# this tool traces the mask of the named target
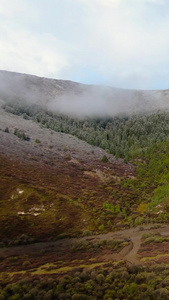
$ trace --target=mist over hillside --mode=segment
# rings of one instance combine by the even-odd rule
[[[75,117],[112,117],[120,114],[124,114],[153,113],[157,111],[169,111],[169,90],[154,90],[150,91],[136,90],[126,90],[105,86],[87,85],[75,82],[69,81],[44,78],[31,75],[17,73],[5,71],[0,71],[0,98],[8,102],[15,101],[29,105],[36,104],[50,111],[64,114]]]

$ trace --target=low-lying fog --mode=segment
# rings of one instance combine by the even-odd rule
[[[85,85],[69,81],[57,80],[37,77],[29,75],[10,72],[0,71],[0,98],[7,101],[23,101],[30,105],[35,104],[41,105],[48,110],[82,118],[85,117],[104,117],[106,116],[111,117],[120,114],[145,113],[149,113],[161,110],[169,110],[169,90],[152,91],[130,90],[117,89],[110,87]]]

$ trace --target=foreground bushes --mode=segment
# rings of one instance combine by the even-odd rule
[[[4,283],[0,288],[0,300],[4,300],[8,299],[13,300],[18,300],[22,299],[27,300],[37,299],[48,300],[58,299],[63,300],[90,300],[101,299],[108,300],[113,299],[140,300],[144,299],[161,300],[169,299],[169,288],[168,284],[169,276],[169,267],[161,265],[160,267],[153,267],[145,268],[138,266],[132,266],[128,267],[121,261],[121,267],[116,266],[98,270],[83,270],[79,272],[76,272],[70,276],[66,275],[66,276],[58,279],[53,276],[55,278],[47,278],[36,276],[26,276],[21,280],[15,283],[5,285]]]

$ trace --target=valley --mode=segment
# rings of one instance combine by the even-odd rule
[[[21,82],[22,92],[13,87],[7,95],[0,88],[0,257],[0,300],[9,299],[67,299],[169,299],[168,281],[169,271],[168,257],[169,241],[169,203],[169,177],[168,173],[169,153],[169,145],[168,112],[163,110],[145,114],[114,115],[107,117],[107,113],[101,117],[80,117],[62,114],[57,111],[51,111],[45,105],[51,103],[51,97],[68,93],[81,95],[86,87],[88,92],[93,88],[75,83],[30,77],[14,74],[18,78],[26,78]],[[129,95],[139,94],[139,99],[147,101],[144,97],[145,92],[131,91]],[[5,82],[8,87],[13,82],[4,80],[1,72],[1,84]],[[166,94],[162,101],[167,105],[168,92],[159,94]],[[118,91],[113,89],[113,94],[118,95]],[[110,94],[110,88],[106,88],[106,93]],[[32,83],[35,88],[34,95],[32,91]],[[45,95],[40,104],[41,94]],[[34,100],[38,96],[38,103]],[[35,85],[36,80],[39,85]]]

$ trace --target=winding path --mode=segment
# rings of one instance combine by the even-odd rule
[[[126,261],[131,264],[141,264],[137,255],[141,244],[141,238],[144,232],[151,233],[159,233],[162,235],[169,235],[169,225],[162,225],[158,228],[158,224],[151,224],[144,226],[142,226],[142,230],[140,230],[140,227],[137,227],[124,230],[115,232],[110,232],[106,234],[95,235],[88,237],[80,237],[82,238],[60,240],[55,242],[51,242],[37,243],[29,245],[24,245],[6,248],[0,248],[0,258],[5,258],[9,256],[13,256],[27,254],[27,253],[40,251],[42,249],[49,249],[55,247],[59,248],[63,250],[67,249],[70,246],[78,242],[93,240],[91,241],[108,240],[113,238],[118,239],[125,239],[130,241],[129,245],[125,247],[117,254],[112,254],[112,258],[117,261],[121,259]]]

